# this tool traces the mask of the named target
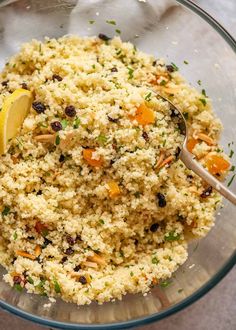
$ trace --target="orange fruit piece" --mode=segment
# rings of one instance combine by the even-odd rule
[[[212,155],[208,157],[205,164],[209,172],[214,175],[218,173],[221,173],[229,169],[230,165],[230,163],[222,157],[217,155]]]
[[[118,185],[115,181],[111,181],[106,184],[108,184],[109,194],[111,198],[113,198],[117,197],[120,193],[120,189]]]
[[[187,147],[188,151],[192,153],[192,151],[198,142],[198,140],[193,138],[189,138],[191,139],[188,139],[187,143]]]
[[[153,124],[155,121],[155,115],[153,110],[149,108],[144,104],[142,104],[137,108],[135,116],[134,115],[133,119],[137,120],[138,123],[144,126],[145,125],[149,124]]]
[[[101,167],[103,163],[103,159],[102,158],[98,159],[93,159],[92,156],[94,151],[95,153],[95,149],[83,149],[83,157],[89,165],[93,166],[94,167]]]

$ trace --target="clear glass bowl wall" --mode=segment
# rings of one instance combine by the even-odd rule
[[[200,88],[196,82],[201,79],[203,88],[207,89],[207,94],[212,98],[215,111],[225,125],[221,143],[228,152],[227,144],[235,139],[236,133],[236,74],[236,65],[235,42],[223,29],[206,14],[188,1],[156,0],[145,1],[131,0],[92,0],[50,0],[0,1],[0,67],[2,68],[8,57],[17,51],[20,44],[33,38],[42,39],[46,36],[56,38],[69,33],[87,36],[103,33],[113,37],[116,28],[120,29],[122,39],[131,41],[141,50],[154,54],[178,65],[182,73],[195,87]],[[43,307],[49,300],[42,296],[16,292],[0,279],[0,306],[5,309],[30,320],[53,327],[65,329],[78,329],[99,328],[103,329],[126,328],[155,321],[183,308],[196,300],[216,284],[233,266],[236,260],[235,250],[236,242],[235,209],[231,204],[225,201],[225,207],[218,212],[215,226],[205,239],[190,244],[188,261],[175,273],[171,285],[165,289],[158,287],[153,288],[147,296],[139,295],[128,295],[122,300],[100,306],[94,303],[88,306],[79,307],[64,302],[59,299],[48,308]],[[116,21],[116,27],[106,23],[110,18]],[[236,183],[230,187],[236,192]],[[0,267],[1,278],[5,271]],[[89,24],[89,20],[95,20],[95,24]],[[184,60],[188,61],[189,65],[183,64]]]

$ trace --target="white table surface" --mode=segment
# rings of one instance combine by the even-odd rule
[[[145,327],[139,328],[141,330],[224,330],[236,330],[236,267],[234,267],[228,275],[209,293],[204,297],[186,309],[164,320]],[[215,18],[236,38],[236,0],[195,0],[196,3],[208,12]],[[41,330],[46,329],[42,327],[21,319],[0,310],[0,330]]]

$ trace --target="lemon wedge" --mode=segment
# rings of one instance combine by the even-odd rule
[[[7,145],[8,141],[14,137],[15,137],[30,109],[32,101],[32,94],[30,91],[23,89],[16,89],[11,95],[7,96],[3,103],[2,109],[0,113],[0,154],[6,153]]]

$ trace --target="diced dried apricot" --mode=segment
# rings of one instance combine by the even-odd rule
[[[96,167],[101,167],[103,163],[103,159],[101,158],[97,159],[93,159],[92,156],[95,151],[95,149],[83,149],[83,157],[89,165]]]
[[[207,157],[206,163],[205,163],[207,168],[210,173],[215,175],[215,174],[224,172],[225,171],[229,169],[230,165],[230,163],[221,156],[215,155],[209,155],[211,156]]]
[[[16,255],[28,258],[32,260],[34,260],[37,258],[35,256],[28,253],[24,251],[18,250],[16,251]]]
[[[40,245],[37,245],[35,249],[35,256],[38,257],[41,253],[42,251]]]
[[[138,123],[144,126],[144,125],[153,124],[155,121],[155,115],[153,110],[148,107],[144,104],[142,104],[137,108],[135,116],[134,115],[133,119],[137,120]]]
[[[113,198],[117,197],[120,193],[120,189],[118,185],[115,181],[111,181],[106,184],[108,184],[109,194],[110,197]]]
[[[188,139],[187,143],[187,147],[188,151],[192,153],[192,152],[194,148],[198,142],[198,140],[193,138],[189,138],[191,139]]]

